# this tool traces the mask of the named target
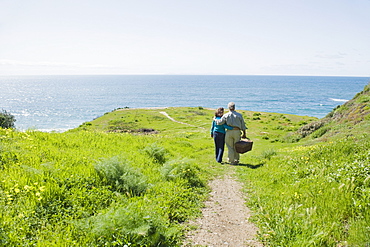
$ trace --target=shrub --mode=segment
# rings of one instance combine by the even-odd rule
[[[133,122],[127,122],[124,120],[116,119],[118,120],[111,120],[108,122],[109,126],[108,127],[108,131],[115,132],[113,131],[120,132],[126,132],[133,129],[137,128],[137,123]]]
[[[366,103],[370,101],[370,95],[364,95],[360,96],[357,100],[357,102],[362,103]]]
[[[280,125],[273,127],[273,130],[285,130],[284,126]]]
[[[112,209],[106,213],[98,215],[89,219],[88,226],[89,224],[95,239],[95,243],[91,246],[128,246],[132,247],[147,246],[178,246],[178,241],[179,229],[175,227],[169,226],[166,218],[162,216],[159,210],[149,206],[144,200],[139,199],[128,203],[125,207],[121,207],[117,209]],[[89,231],[89,229],[83,229],[85,226],[82,221],[80,227],[82,231]]]
[[[277,154],[275,150],[273,149],[266,149],[268,150],[264,150],[261,155],[261,156],[263,159],[267,159],[270,160],[272,156],[275,156]]]
[[[94,167],[100,178],[115,191],[122,192],[130,193],[133,195],[139,195],[143,193],[147,188],[147,184],[145,176],[135,169],[128,164],[128,162],[123,161],[119,161],[117,157],[113,157],[115,158],[108,159],[96,164]]]
[[[283,137],[281,141],[287,143],[294,143],[299,142],[302,137],[300,134],[294,133],[288,133],[287,135]]]
[[[320,121],[313,122],[306,125],[302,127],[298,130],[298,134],[299,134],[303,137],[305,137],[309,135],[320,128],[324,126],[327,122],[324,120],[318,120]]]
[[[175,160],[167,163],[163,165],[161,172],[162,176],[167,180],[171,181],[172,180],[182,179],[186,181],[189,185],[189,186],[196,187],[203,187],[204,185],[203,181],[199,178],[197,172],[198,174],[199,168],[196,166],[191,164],[189,160],[185,159],[181,159],[183,160]]]
[[[308,122],[304,120],[300,120],[302,121],[299,121],[297,125],[302,126],[302,125],[306,125],[307,123]]]
[[[166,149],[162,147],[157,146],[157,145],[158,144],[154,143],[149,146],[147,146],[144,150],[145,153],[151,157],[154,161],[155,162],[160,164],[164,164],[166,161],[166,157],[165,157],[167,153]]]
[[[330,130],[330,128],[329,127],[325,127],[325,126],[321,128],[312,133],[312,137],[314,138],[318,138],[322,136]]]
[[[3,128],[7,129],[10,128],[14,128],[15,126],[14,124],[16,120],[15,117],[6,111],[4,110],[3,109],[0,113],[0,127]]]
[[[158,206],[164,209],[171,223],[181,223],[186,221],[196,215],[200,216],[199,215],[201,212],[199,208],[203,205],[202,201],[206,199],[209,191],[204,187],[201,188],[197,187],[187,187],[183,180],[178,179],[176,182],[170,181],[163,182],[160,186],[155,187],[153,190],[155,192],[156,198],[158,201]]]

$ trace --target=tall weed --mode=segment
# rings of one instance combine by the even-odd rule
[[[137,199],[132,199],[123,207],[109,209],[106,213],[95,216],[80,223],[81,230],[91,232],[95,241],[91,245],[102,246],[130,246],[134,247],[147,246],[177,246],[180,232],[178,227],[169,225],[160,208],[147,203],[144,198],[135,198]]]
[[[148,186],[146,177],[136,169],[130,166],[126,160],[121,161],[116,157],[107,159],[98,163],[94,166],[99,176],[103,181],[107,185],[111,186],[112,189],[118,192],[124,192],[129,193],[136,196],[140,195],[144,193]]]
[[[202,187],[204,186],[204,182],[202,181],[198,175],[200,168],[187,159],[180,159],[178,160],[174,160],[170,161],[163,165],[161,172],[162,176],[167,180],[184,180],[189,186],[196,187]]]
[[[167,152],[165,148],[159,146],[155,143],[154,143],[150,145],[146,147],[145,147],[143,151],[151,158],[153,159],[155,163],[164,164],[166,161],[166,156],[168,152]]]

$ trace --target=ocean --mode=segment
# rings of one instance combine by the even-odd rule
[[[369,83],[369,78],[364,77],[274,76],[189,75],[99,75],[83,76],[68,75],[54,76],[0,76],[0,109],[5,110],[16,117],[15,127],[20,130],[35,129],[43,131],[56,131],[60,132],[77,127],[84,122],[90,121],[106,113],[118,108],[177,107],[200,107],[215,108],[222,107],[227,108],[227,102],[234,101],[237,109],[255,111],[284,113],[322,118],[337,106],[351,99]]]

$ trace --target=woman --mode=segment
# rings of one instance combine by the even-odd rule
[[[216,160],[218,163],[222,163],[222,159],[224,151],[226,130],[225,129],[231,130],[234,128],[225,124],[221,125],[217,125],[215,121],[214,122],[213,120],[212,125],[210,132],[211,132],[211,136],[214,140],[215,144],[215,150]],[[221,119],[224,113],[224,108],[221,107],[216,110],[215,115],[215,119]]]

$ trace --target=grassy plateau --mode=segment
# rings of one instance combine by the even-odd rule
[[[209,132],[215,110],[199,107],[180,107],[160,109],[117,109],[67,132],[61,133],[47,133],[31,130],[23,132],[12,129],[0,129],[0,246],[181,246],[185,233],[189,227],[187,221],[198,216],[209,191],[207,184],[209,180],[228,172],[230,165],[220,165],[214,159],[214,145]],[[241,111],[248,126],[247,136],[254,141],[253,151],[241,155],[241,164],[236,167],[237,177],[243,184],[247,197],[246,204],[254,211],[252,220],[260,229],[258,238],[267,246],[370,246],[370,85],[368,85],[350,101],[335,109],[323,119],[285,114],[245,111]],[[178,122],[171,121],[162,112],[166,113]]]

